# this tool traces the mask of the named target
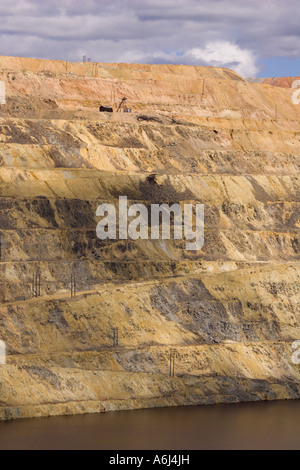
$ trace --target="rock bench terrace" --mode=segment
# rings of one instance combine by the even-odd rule
[[[249,83],[234,72],[222,68],[164,65],[70,63],[0,56],[0,81],[5,83],[6,101],[0,108],[0,340],[4,342],[6,358],[0,366],[0,419],[9,419],[159,407],[300,398],[300,367],[292,363],[293,343],[300,339],[300,177],[300,107],[292,103],[292,89],[277,86],[277,82]],[[126,196],[131,204],[181,203],[205,204],[205,243],[201,252],[186,251],[184,240],[130,240],[100,241],[96,234],[96,209],[101,202],[118,204],[119,196]],[[100,106],[117,106],[125,95],[132,113],[99,113]],[[174,377],[169,365],[174,359]]]

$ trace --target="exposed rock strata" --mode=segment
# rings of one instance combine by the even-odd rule
[[[2,57],[0,61],[0,79],[6,82],[7,104],[0,107],[0,233],[2,241],[0,267],[0,339],[7,343],[7,366],[0,366],[0,419],[152,407],[295,398],[300,398],[300,368],[292,362],[293,342],[299,339],[300,255],[300,178],[300,107],[292,104],[292,90],[258,83],[248,83],[230,70],[198,67],[109,64],[78,64]],[[205,203],[206,224],[204,249],[200,252],[188,252],[181,241],[100,242],[96,237],[96,208],[100,202],[116,202],[120,195],[149,205],[155,202]],[[98,114],[98,106],[118,102],[126,94],[133,114]],[[41,273],[41,297],[32,298],[32,279],[38,268]],[[169,377],[170,348],[177,348],[176,377]],[[76,272],[77,297],[70,299],[71,272]],[[120,346],[112,347],[112,330],[119,327]]]

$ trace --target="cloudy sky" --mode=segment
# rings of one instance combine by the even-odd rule
[[[85,54],[94,61],[105,62],[167,63],[226,66],[234,69],[243,76],[257,76],[262,77],[300,75],[300,0],[44,0],[0,0],[0,55],[22,56],[77,61]]]

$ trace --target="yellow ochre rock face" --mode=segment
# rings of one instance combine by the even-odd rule
[[[0,105],[0,340],[6,344],[1,350],[0,379],[0,419],[86,413],[156,407],[300,398],[300,367],[294,343],[300,339],[300,237],[300,105],[293,104],[292,95],[295,90],[263,83],[249,83],[231,70],[191,66],[79,63],[0,57],[0,81],[5,83],[5,104]],[[119,196],[127,196],[129,204],[137,202],[147,205],[162,203],[205,204],[205,243],[201,251],[187,251],[184,240],[121,240],[101,241],[96,237],[97,207],[104,202],[118,205]],[[124,96],[132,113],[115,112]],[[115,113],[99,113],[99,106],[113,106]],[[71,298],[71,288],[75,279],[76,295]]]

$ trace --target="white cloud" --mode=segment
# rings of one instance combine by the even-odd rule
[[[80,0],[48,0],[44,2],[40,0],[0,0],[0,55],[19,55],[67,60],[80,60],[83,52],[96,61],[103,62],[176,63],[200,65],[214,65],[232,68],[243,76],[255,76],[259,70],[257,65],[267,58],[278,57],[290,57],[296,59],[300,57],[300,0],[283,1],[279,0],[250,0],[185,0],[181,3],[177,0]]]
[[[258,72],[255,55],[250,50],[243,49],[236,44],[226,41],[208,42],[203,49],[199,48],[195,48],[187,51],[187,55],[189,55],[198,61],[202,61],[209,65],[214,66],[227,67],[233,69],[239,74],[245,77],[255,76]]]

